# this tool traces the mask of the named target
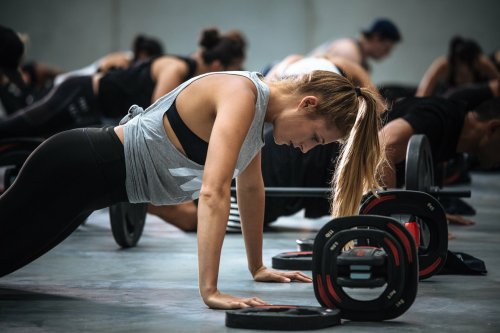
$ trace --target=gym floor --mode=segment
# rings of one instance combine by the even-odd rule
[[[199,297],[197,279],[196,234],[179,231],[152,216],[148,216],[145,230],[137,248],[120,250],[111,236],[107,209],[95,213],[72,236],[47,254],[19,271],[0,279],[0,332],[200,332],[250,332],[246,330],[231,329],[224,326],[225,312],[208,309]],[[472,198],[466,199],[478,212],[473,218],[478,224],[468,227],[450,225],[450,231],[457,237],[449,243],[450,250],[468,253],[485,261],[488,272],[487,276],[437,275],[420,283],[416,301],[404,315],[394,320],[385,322],[357,322],[343,321],[341,326],[323,329],[334,332],[500,332],[500,207],[498,199],[500,192],[500,173],[472,173]],[[312,284],[293,283],[289,284],[254,283],[246,268],[246,259],[241,234],[227,234],[224,245],[218,285],[223,292],[243,296],[257,296],[271,303],[317,306]],[[308,220],[299,215],[281,219],[273,225],[274,231],[265,233],[264,252],[265,263],[271,267],[271,257],[283,251],[295,250],[295,239],[312,236],[328,219]]]

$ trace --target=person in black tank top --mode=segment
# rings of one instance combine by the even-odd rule
[[[105,74],[96,74],[92,76],[70,77],[53,89],[41,100],[28,107],[18,110],[10,116],[0,120],[0,138],[27,136],[36,136],[47,137],[60,131],[78,127],[97,125],[103,123],[115,123],[126,114],[131,105],[136,104],[145,108],[186,80],[194,76],[214,71],[233,70],[240,69],[245,58],[246,43],[243,36],[236,30],[221,35],[217,29],[211,28],[203,31],[198,50],[188,57],[165,55],[134,63],[127,69],[112,70]]]
[[[97,99],[104,115],[111,118],[117,118],[122,117],[124,113],[131,105],[135,104],[145,108],[152,103],[153,95],[157,83],[153,80],[151,71],[152,64],[160,57],[155,58],[133,64],[129,68],[115,70],[106,75],[102,76],[99,81],[99,89]],[[187,74],[181,78],[182,82],[187,80],[195,75],[197,68],[197,64],[195,60],[189,57],[175,56],[167,56],[183,61],[188,69]]]

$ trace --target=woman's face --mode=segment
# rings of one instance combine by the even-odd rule
[[[273,134],[275,143],[279,145],[288,145],[301,150],[302,153],[305,153],[318,145],[331,143],[340,139],[341,137],[340,131],[335,126],[328,126],[325,117],[319,116],[311,116],[309,113],[313,111],[305,111],[300,109],[293,112],[285,113],[274,122]]]
[[[389,56],[395,45],[395,42],[387,39],[384,39],[378,36],[374,36],[376,37],[373,37],[373,44],[372,51],[370,55],[370,56],[376,60],[381,60]]]

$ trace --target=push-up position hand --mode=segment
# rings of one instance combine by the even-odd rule
[[[285,283],[293,281],[306,282],[312,282],[311,278],[303,273],[298,271],[293,271],[289,272],[273,270],[263,266],[256,270],[253,275],[255,281],[264,282],[280,282]]]
[[[214,309],[234,309],[250,307],[262,305],[270,305],[266,302],[257,297],[245,298],[241,298],[226,294],[221,293],[217,290],[209,295],[203,298],[208,307]]]

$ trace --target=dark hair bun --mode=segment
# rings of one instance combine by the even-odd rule
[[[214,28],[203,29],[200,40],[199,45],[206,48],[206,49],[210,49],[216,46],[220,41],[220,34],[218,29]]]

